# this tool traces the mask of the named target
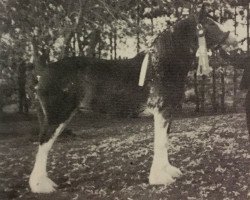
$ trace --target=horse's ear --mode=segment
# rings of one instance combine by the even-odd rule
[[[201,22],[206,18],[207,14],[207,7],[206,3],[203,3],[201,9],[198,14],[198,18],[199,22]]]

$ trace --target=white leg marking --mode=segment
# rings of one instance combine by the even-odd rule
[[[35,164],[29,180],[29,184],[32,192],[37,193],[50,193],[54,191],[55,191],[55,187],[57,186],[53,181],[48,178],[46,168],[47,164],[47,160],[48,154],[51,148],[57,137],[58,137],[62,130],[65,126],[65,124],[60,124],[58,128],[56,130],[53,136],[48,142],[41,145],[39,145],[38,152],[36,156]]]
[[[174,178],[179,176],[181,175],[181,171],[177,168],[173,166],[169,163],[168,156],[168,139],[167,132],[168,124],[166,124],[166,120],[164,118],[161,113],[159,113],[158,109],[154,109],[154,127],[155,131],[154,146],[154,153],[153,162],[151,167],[149,179],[149,183],[152,185],[157,185],[162,184],[166,185],[171,183],[174,182]]]
[[[59,125],[52,137],[48,142],[43,144],[39,146],[37,156],[36,154],[36,159],[34,167],[29,180],[29,184],[32,192],[37,193],[49,193],[55,191],[56,184],[51,180],[47,177],[47,172],[46,170],[48,153],[56,139],[65,128],[70,122],[77,112],[77,107],[71,114],[69,118],[63,123]]]

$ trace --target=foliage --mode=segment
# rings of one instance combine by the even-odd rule
[[[126,45],[132,51],[139,51],[147,47],[151,37],[157,34],[164,29],[172,27],[176,21],[180,20],[188,14],[196,12],[203,2],[199,0],[158,0],[148,1],[140,0],[136,1],[130,0],[99,0],[95,1],[87,0],[64,0],[60,1],[54,0],[50,1],[46,0],[9,0],[0,2],[0,36],[1,58],[0,66],[1,70],[8,68],[14,74],[9,78],[17,77],[17,72],[18,66],[23,60],[27,64],[32,61],[36,69],[36,73],[40,73],[43,67],[49,63],[67,56],[87,55],[96,57],[116,59],[120,56],[125,57],[125,55],[118,55],[117,51]],[[213,0],[208,6],[211,15],[223,22],[234,20],[235,26],[245,25],[245,1],[227,0]],[[12,86],[8,89],[13,95],[16,91]],[[19,88],[16,81],[12,81],[15,88]],[[237,12],[235,13],[234,7],[237,3]],[[9,82],[8,78],[4,77],[4,81]],[[242,43],[246,42],[243,37]],[[133,43],[132,48],[130,40]]]

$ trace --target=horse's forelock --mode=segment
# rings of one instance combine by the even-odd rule
[[[189,32],[193,29],[195,30],[196,25],[197,25],[196,21],[196,17],[194,15],[190,15],[189,17],[180,21],[175,25],[174,30],[174,31],[179,32],[179,31],[183,31],[183,29],[188,30]]]

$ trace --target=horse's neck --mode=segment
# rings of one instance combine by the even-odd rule
[[[176,50],[178,51],[182,50],[181,51],[189,50],[192,46],[193,39],[192,38],[192,34],[196,34],[195,33],[193,30],[192,23],[192,17],[185,19],[182,21],[176,24],[172,33],[173,42],[173,46],[174,44]]]
[[[175,28],[171,31],[165,32],[165,34],[163,38],[159,38],[159,43],[163,43],[168,40],[167,45],[159,45],[161,48],[161,46],[166,47],[170,47],[168,51],[167,49],[165,52],[166,53],[168,54],[163,57],[167,59],[168,64],[167,64],[164,69],[167,77],[169,73],[168,70],[172,72],[172,77],[170,78],[168,77],[163,79],[168,83],[171,82],[178,80],[184,80],[189,70],[195,57],[195,50],[193,46],[194,38],[196,33],[193,26],[191,19],[186,19],[175,26]],[[163,52],[165,50],[161,51],[159,52]]]

